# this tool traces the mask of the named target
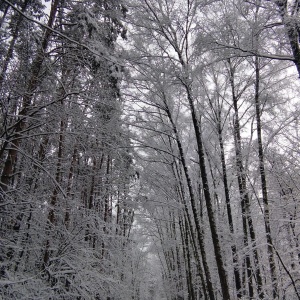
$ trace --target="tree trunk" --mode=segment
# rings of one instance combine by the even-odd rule
[[[293,4],[294,8],[291,11],[290,16],[289,14],[288,5],[288,1],[286,0],[276,0],[275,2],[279,10],[279,13],[281,17],[286,33],[293,55],[294,59],[294,63],[297,69],[299,77],[300,79],[300,48],[299,44],[300,32],[298,20],[299,2],[295,0]]]
[[[253,249],[254,266],[255,270],[257,286],[258,295],[260,299],[264,299],[264,294],[262,290],[262,279],[260,271],[258,253],[256,247],[256,240],[250,208],[250,202],[246,182],[246,176],[243,164],[241,141],[239,118],[238,109],[238,98],[235,93],[234,72],[234,68],[229,58],[228,62],[229,64],[229,71],[230,81],[232,92],[232,96],[234,111],[234,124],[233,128],[234,132],[236,158],[237,176],[239,189],[241,200],[242,215],[243,221],[244,240],[244,244],[245,250],[248,246],[248,240],[247,225],[248,227]],[[251,274],[250,269],[250,258],[247,254],[246,259],[246,264],[248,280],[249,293],[249,297],[253,299],[253,291]]]
[[[218,138],[219,142],[221,159],[222,171],[223,183],[224,187],[224,191],[226,203],[226,208],[228,221],[230,232],[230,233],[233,237],[235,233],[234,228],[231,208],[230,201],[229,189],[228,184],[227,173],[226,162],[225,158],[224,145],[222,133],[221,118],[221,112],[219,109],[219,114],[217,122],[218,122],[217,127],[218,125]],[[237,292],[237,296],[239,299],[242,298],[242,294],[241,289],[242,288],[239,270],[237,251],[235,243],[232,243],[231,248],[233,263],[234,274],[236,291]]]
[[[278,297],[278,290],[275,260],[271,232],[270,220],[269,203],[267,189],[267,184],[265,171],[265,167],[263,147],[262,139],[261,118],[260,99],[259,95],[260,83],[260,78],[259,59],[256,55],[255,58],[255,101],[257,133],[258,146],[259,162],[259,166],[261,182],[262,193],[264,208],[264,219],[265,227],[267,242],[267,247],[268,257],[272,283],[273,291],[272,291],[274,300]]]
[[[183,217],[179,215],[179,223],[181,236],[183,252],[184,262],[185,260],[185,265],[186,283],[188,291],[188,299],[191,300],[196,300],[194,290],[192,278],[191,265],[191,256],[189,239],[188,228],[188,223],[184,215]]]
[[[188,188],[191,204],[194,221],[198,238],[198,242],[200,249],[204,270],[206,281],[209,296],[211,300],[215,299],[213,286],[212,285],[211,277],[206,257],[206,253],[205,246],[203,231],[201,229],[199,218],[196,206],[196,202],[192,185],[192,182],[189,175],[188,169],[185,158],[182,145],[179,136],[176,126],[174,122],[170,111],[167,105],[166,98],[165,100],[166,112],[170,121],[175,137],[179,152],[180,161],[181,161]]]
[[[205,300],[208,300],[208,291],[206,286],[206,282],[203,274],[204,274],[201,264],[201,262],[198,251],[197,245],[194,234],[193,235],[194,229],[194,227],[191,218],[187,203],[186,203],[184,190],[183,183],[181,179],[182,178],[180,170],[181,166],[178,166],[178,165],[175,160],[175,170],[173,170],[174,173],[174,177],[178,178],[178,189],[179,187],[178,193],[182,203],[184,207],[184,221],[186,232],[186,239],[188,239],[189,240],[193,250],[194,257],[196,261],[197,265],[197,270],[201,280],[202,291],[204,295]],[[205,258],[205,263],[206,261],[206,256]]]
[[[206,170],[205,161],[204,149],[202,139],[202,135],[195,109],[194,105],[194,101],[191,90],[190,83],[186,82],[183,82],[186,90],[189,104],[191,112],[194,129],[196,137],[197,145],[198,149],[199,165],[200,169],[205,201],[207,209],[209,222],[211,231],[211,235],[213,243],[215,253],[215,257],[218,271],[219,280],[220,280],[223,297],[225,299],[230,299],[229,286],[228,286],[226,270],[225,269],[221,250],[218,232],[217,231],[212,201],[209,188],[209,183],[207,174]]]

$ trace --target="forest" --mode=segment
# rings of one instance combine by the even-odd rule
[[[300,79],[300,0],[0,0],[0,299],[103,300],[239,300],[257,299],[300,300]]]

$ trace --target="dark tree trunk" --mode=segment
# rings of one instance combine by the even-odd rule
[[[288,1],[286,0],[276,0],[275,2],[279,10],[279,13],[281,17],[286,33],[292,52],[293,53],[294,61],[293,61],[297,69],[298,74],[300,79],[300,44],[299,46],[300,33],[299,24],[297,20],[298,16],[299,6],[299,1],[295,0],[293,4],[293,8],[289,15],[288,5]]]
[[[175,137],[179,152],[180,160],[182,164],[183,169],[187,184],[189,193],[194,221],[198,238],[198,242],[200,249],[204,270],[206,281],[209,296],[211,300],[215,299],[213,286],[212,285],[211,277],[206,257],[206,253],[205,246],[203,231],[201,229],[199,217],[196,206],[196,202],[194,192],[186,163],[183,148],[179,136],[176,126],[174,122],[170,111],[165,100],[166,112],[171,123]]]
[[[183,82],[186,89],[187,95],[192,117],[193,124],[195,132],[198,150],[199,163],[204,194],[205,201],[208,214],[208,217],[211,231],[211,235],[215,252],[215,256],[218,272],[220,282],[223,296],[224,299],[230,299],[229,286],[228,286],[226,270],[225,269],[220,244],[219,237],[215,220],[214,211],[211,197],[209,187],[209,182],[206,170],[205,162],[204,147],[203,149],[202,135],[198,118],[197,118],[190,86],[188,82]]]
[[[192,221],[188,207],[187,203],[186,203],[184,190],[180,168],[181,168],[175,161],[175,165],[176,169],[174,171],[174,177],[178,178],[178,183],[179,189],[178,193],[184,207],[184,213],[185,211],[184,219],[186,239],[189,240],[193,250],[193,254],[197,264],[197,269],[199,276],[201,280],[201,284],[202,290],[205,300],[209,300],[208,293],[208,292],[205,279],[204,277],[204,273],[202,267],[201,262],[198,251],[197,244],[195,239],[193,222]],[[206,258],[205,256],[205,260],[206,262]],[[190,250],[189,253],[191,253]]]
[[[229,227],[231,235],[234,236],[234,228],[231,208],[230,201],[229,189],[228,184],[226,164],[225,158],[224,145],[222,133],[221,118],[221,113],[219,109],[218,124],[218,135],[220,150],[222,170],[222,173],[224,189],[226,204],[227,217],[228,219]],[[234,272],[235,284],[238,299],[242,298],[242,294],[241,289],[242,288],[239,270],[237,251],[237,249],[235,243],[232,243],[231,248],[233,263]]]
[[[260,99],[259,95],[260,83],[260,78],[259,59],[256,55],[255,60],[255,73],[256,77],[255,84],[255,101],[257,133],[258,146],[259,162],[259,166],[261,181],[262,193],[264,208],[264,219],[265,227],[267,242],[267,248],[269,264],[271,276],[272,285],[273,289],[273,297],[275,300],[278,296],[278,290],[275,260],[271,232],[270,219],[269,204],[267,188],[267,184],[265,170],[264,154],[263,149],[262,137],[261,118]]]
[[[250,201],[247,189],[246,176],[243,164],[241,140],[239,119],[238,108],[238,97],[236,96],[234,78],[234,68],[230,60],[228,60],[229,66],[229,71],[230,81],[232,92],[232,96],[234,112],[234,124],[233,128],[234,132],[235,147],[237,174],[238,183],[241,200],[242,216],[243,220],[244,242],[244,248],[248,247],[248,240],[247,225],[248,227],[253,249],[253,257],[256,279],[258,295],[260,299],[264,299],[264,294],[262,290],[262,279],[260,271],[259,263],[258,252],[256,248],[256,240],[254,228],[250,208]],[[246,258],[246,265],[248,281],[249,291],[249,297],[253,299],[253,290],[251,274],[250,269],[250,258],[247,254]]]

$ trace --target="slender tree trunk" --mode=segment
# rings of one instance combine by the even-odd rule
[[[261,180],[262,194],[264,206],[264,219],[266,235],[268,246],[267,244],[268,257],[272,283],[273,291],[272,291],[274,300],[278,297],[278,290],[275,260],[271,232],[270,220],[269,203],[267,189],[267,184],[265,170],[265,163],[264,156],[262,139],[261,120],[261,115],[259,91],[260,87],[260,78],[259,59],[256,55],[255,58],[255,98],[256,118],[258,147],[259,161],[260,176]]]
[[[178,178],[178,185],[179,191],[178,189],[179,196],[184,207],[184,222],[187,236],[186,237],[190,242],[192,246],[194,257],[197,263],[197,270],[201,280],[201,285],[205,300],[208,300],[208,291],[206,286],[206,282],[203,274],[205,273],[202,268],[201,263],[194,234],[193,235],[194,229],[194,227],[191,218],[187,203],[186,202],[185,198],[185,194],[182,180],[180,179],[182,178],[180,170],[180,166],[174,161],[175,165],[175,170],[173,170],[175,179],[176,178]]]
[[[238,99],[236,95],[235,89],[234,76],[234,68],[230,60],[228,60],[229,64],[230,71],[230,82],[232,91],[232,95],[234,111],[234,124],[233,128],[234,132],[236,158],[237,176],[240,195],[241,199],[242,215],[243,220],[244,242],[244,246],[246,250],[248,246],[248,241],[247,224],[248,227],[253,249],[253,256],[256,279],[258,295],[260,299],[264,299],[264,294],[262,290],[262,279],[260,271],[259,263],[258,252],[256,248],[256,240],[254,228],[251,214],[250,209],[250,202],[246,182],[246,176],[243,164],[242,153],[241,140],[239,119],[238,108]],[[246,264],[248,281],[249,293],[249,297],[253,299],[253,288],[252,283],[250,261],[250,257],[246,254]]]
[[[182,164],[188,188],[191,204],[192,211],[198,238],[198,242],[200,249],[204,270],[206,281],[209,296],[210,300],[214,300],[215,299],[213,286],[212,285],[211,277],[207,260],[206,255],[205,245],[203,232],[201,229],[199,217],[196,206],[196,202],[192,185],[192,182],[189,175],[188,168],[186,162],[182,145],[179,136],[176,126],[174,122],[170,111],[167,105],[166,98],[165,100],[166,112],[171,123],[175,137],[179,152],[180,159]]]
[[[60,128],[57,157],[57,161],[55,178],[56,184],[53,191],[50,202],[50,207],[47,220],[48,220],[48,230],[51,231],[52,227],[55,223],[55,210],[57,205],[58,199],[59,189],[57,185],[61,183],[62,175],[62,161],[63,157],[64,139],[65,132],[66,120],[64,120],[64,116],[62,116],[62,118],[60,122]],[[49,262],[50,254],[49,247],[50,249],[50,241],[48,237],[45,244],[46,246],[45,245],[44,261],[43,259],[44,264],[43,269],[44,267],[45,269]],[[61,103],[61,107],[63,107],[63,103]]]
[[[105,187],[104,204],[104,208],[103,217],[104,225],[103,229],[104,235],[107,235],[109,233],[108,230],[108,223],[110,219],[111,214],[110,201],[110,193],[109,184],[110,180],[109,178],[111,171],[111,163],[112,163],[110,155],[107,155],[106,174]],[[103,239],[102,246],[102,257],[105,257],[108,253],[105,248],[105,243]]]
[[[188,228],[188,223],[184,215],[183,217],[179,215],[179,224],[182,242],[183,254],[184,259],[185,263],[186,283],[188,290],[188,299],[191,300],[196,300],[195,295],[192,278],[191,265],[191,256],[189,239]]]
[[[211,157],[210,159],[209,151],[206,149],[204,149],[208,165],[209,172],[212,180],[213,193],[213,197],[215,208],[216,206],[217,216],[220,212],[220,205],[219,196],[217,192],[216,178],[214,172],[214,167],[212,164]]]
[[[86,201],[87,214],[90,215],[91,212],[95,205],[95,192],[94,194],[95,188],[95,175],[97,167],[97,161],[95,157],[94,157],[92,161],[93,161],[92,174],[91,179],[89,192],[87,196]],[[92,237],[90,231],[90,224],[91,220],[89,219],[86,225],[85,236],[85,241],[87,242],[91,241]]]
[[[234,229],[230,200],[228,181],[227,176],[227,172],[225,156],[224,145],[222,133],[221,118],[221,112],[219,109],[218,122],[218,137],[220,149],[221,161],[222,169],[222,173],[224,189],[226,204],[226,208],[228,221],[229,225],[230,233],[233,236],[235,236]],[[239,270],[237,251],[237,249],[235,243],[232,243],[231,248],[233,263],[234,274],[236,291],[237,292],[237,296],[239,299],[242,298],[242,294],[241,289],[242,288]]]
[[[189,104],[191,112],[194,129],[196,137],[198,151],[199,163],[204,194],[205,201],[208,214],[208,217],[211,231],[211,235],[213,243],[215,253],[215,257],[218,271],[219,280],[220,280],[223,297],[225,299],[230,299],[229,286],[228,286],[226,270],[225,269],[220,244],[219,237],[215,220],[214,211],[211,197],[209,187],[209,183],[206,169],[205,160],[204,149],[202,139],[202,135],[194,104],[194,101],[191,90],[190,83],[186,82],[183,82],[186,90]]]
[[[71,194],[72,183],[74,174],[74,168],[76,164],[77,160],[78,151],[77,149],[77,145],[75,145],[73,153],[70,167],[68,176],[68,180],[66,192],[66,197],[67,195],[66,202],[65,215],[64,222],[67,230],[69,229],[70,223],[70,206],[69,202],[70,200],[69,198]]]

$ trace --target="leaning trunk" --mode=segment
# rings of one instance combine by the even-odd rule
[[[198,151],[199,163],[201,173],[201,177],[203,188],[205,201],[207,209],[209,222],[211,231],[211,235],[214,249],[215,253],[215,256],[221,288],[224,299],[230,299],[229,287],[227,280],[227,276],[224,265],[220,244],[219,237],[215,220],[214,211],[211,197],[209,187],[209,183],[206,169],[205,160],[204,149],[202,139],[202,135],[198,119],[197,118],[194,104],[194,100],[192,96],[190,84],[186,82],[184,84],[187,94],[189,104],[191,112],[194,129],[195,132]]]

